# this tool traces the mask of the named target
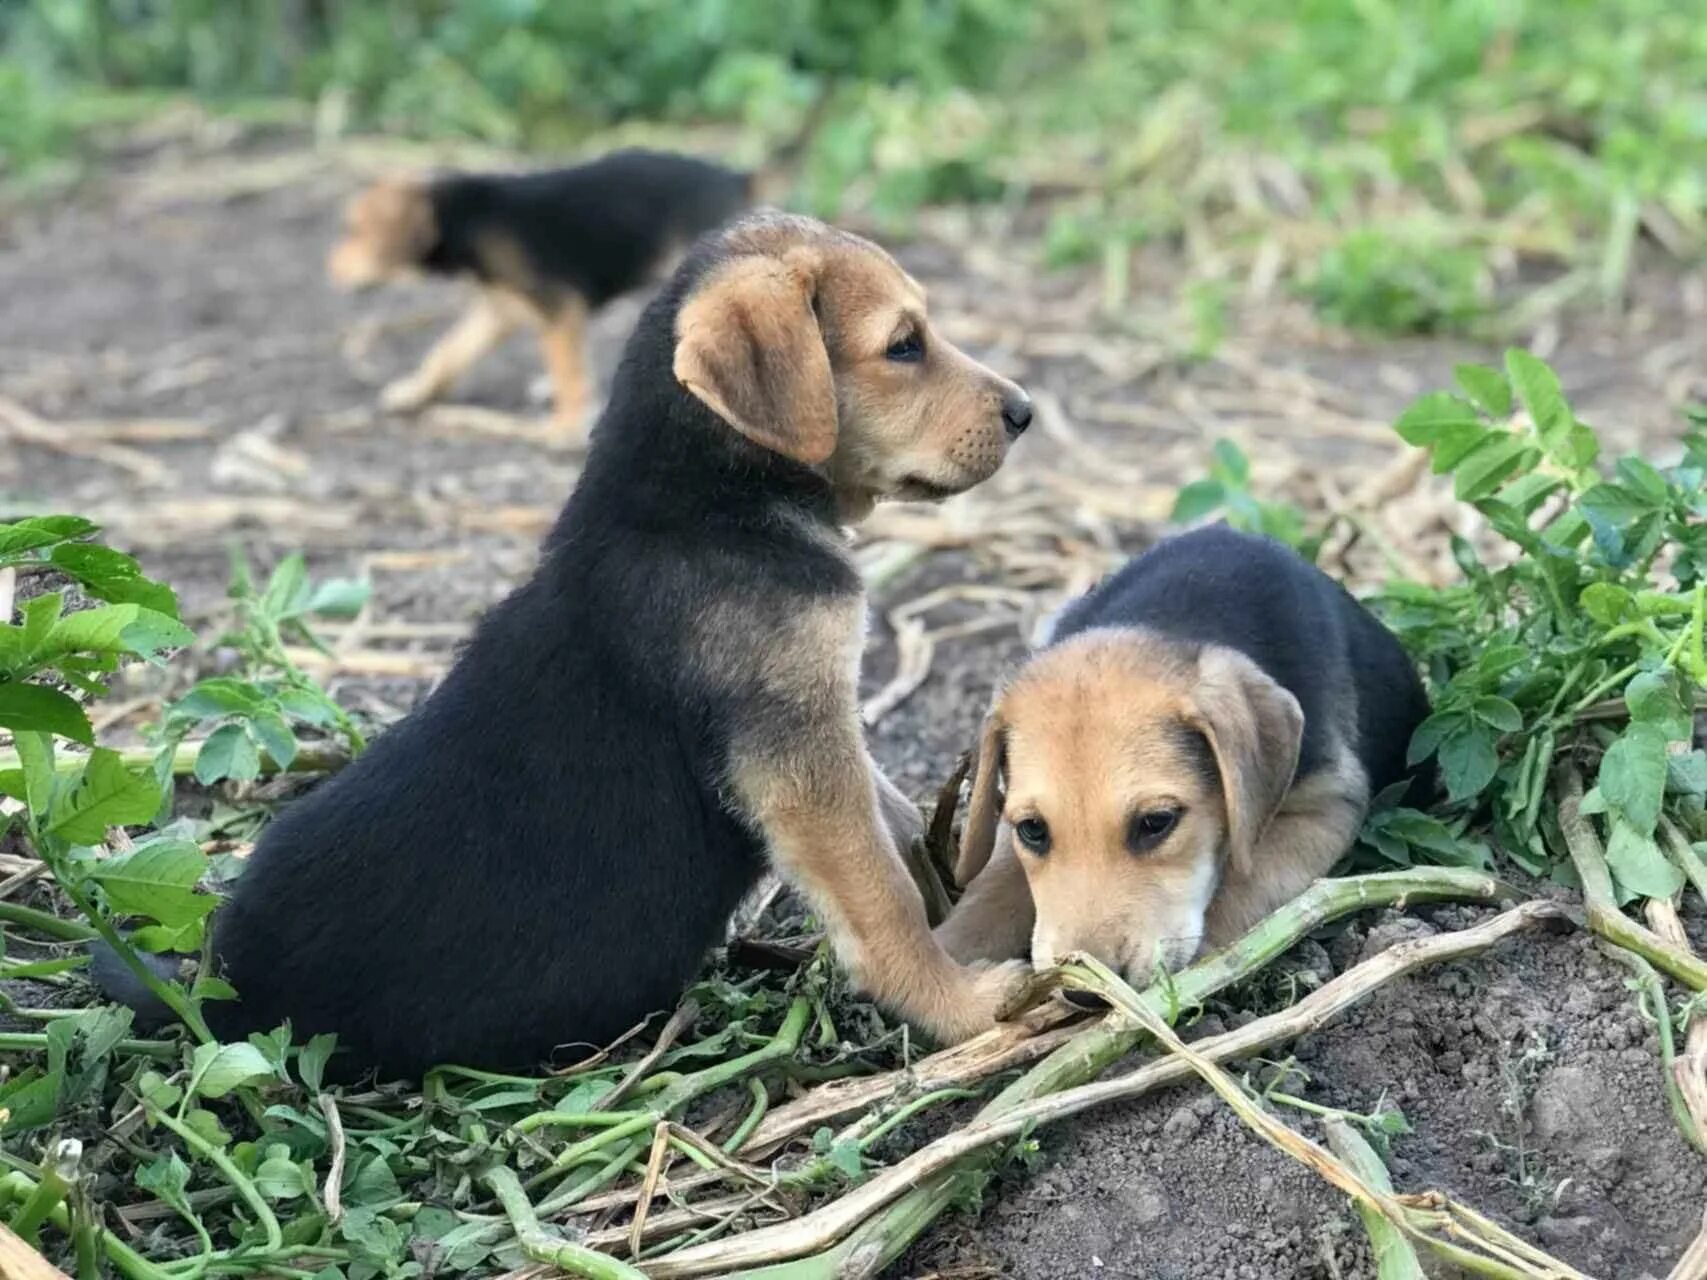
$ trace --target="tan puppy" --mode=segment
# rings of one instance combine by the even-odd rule
[[[1162,543],[1063,614],[1050,645],[999,695],[984,730],[956,877],[970,889],[938,935],[963,960],[1029,953],[1039,967],[1075,950],[1093,954],[1137,983],[1190,961],[1204,945],[1221,947],[1324,873],[1350,848],[1373,793],[1407,777],[1406,746],[1428,708],[1416,671],[1393,637],[1342,589],[1281,545],[1215,526]]]

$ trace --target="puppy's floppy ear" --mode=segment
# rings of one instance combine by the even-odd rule
[[[1229,854],[1232,865],[1242,871],[1250,870],[1256,845],[1289,790],[1297,768],[1303,733],[1303,713],[1295,697],[1243,654],[1212,645],[1203,650],[1199,660],[1192,721],[1209,741],[1220,773],[1227,813]]]
[[[780,257],[754,255],[739,257],[715,270],[682,305],[677,320],[673,373],[684,387],[747,438],[779,454],[810,466],[826,461],[834,450],[839,426],[830,359],[812,304],[819,264],[811,252],[796,249]]]
[[[1004,765],[1006,725],[997,702],[984,721],[976,757],[974,778],[955,871],[958,887],[965,888],[987,863],[992,853],[1002,802],[1000,783]]]

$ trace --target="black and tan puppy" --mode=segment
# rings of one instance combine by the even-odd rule
[[[471,279],[480,290],[468,313],[431,349],[413,372],[385,387],[380,401],[387,410],[413,412],[445,394],[458,378],[521,325],[536,328],[554,399],[554,416],[560,440],[578,437],[590,394],[583,343],[587,318],[610,300],[660,280],[700,234],[720,226],[749,207],[772,172],[744,173],[686,155],[634,149],[615,152],[586,164],[552,171],[517,174],[452,174],[429,179],[392,179],[373,185],[353,200],[346,211],[344,235],[329,255],[329,274],[341,286],[359,289],[418,272]]]
[[[266,831],[214,926],[214,949],[240,1000],[209,1007],[222,1038],[291,1020],[298,1036],[335,1031],[352,1064],[410,1076],[439,1061],[518,1067],[610,1038],[675,1000],[768,860],[811,897],[860,986],[939,1038],[958,1039],[986,1027],[1025,975],[1025,966],[963,967],[936,942],[897,843],[917,833],[920,817],[867,755],[856,696],[867,604],[841,528],[884,498],[942,498],[990,477],[1031,417],[1025,393],[944,341],[927,321],[924,291],[875,244],[806,219],[756,214],[703,241],[646,311],[627,347],[579,483],[554,528],[534,577],[490,611],[437,691],[346,770],[291,807]]]
[[[1072,951],[1087,951],[1141,984],[1159,962],[1171,968],[1232,940],[1326,872],[1349,849],[1374,794],[1407,776],[1406,753],[1413,730],[1429,711],[1416,671],[1394,637],[1340,586],[1279,543],[1215,526],[1165,540],[1062,613],[1045,648],[1000,691],[983,731],[956,877],[969,890],[937,935],[963,961],[1027,954],[1041,967]]]

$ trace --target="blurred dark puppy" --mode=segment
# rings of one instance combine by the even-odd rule
[[[984,728],[956,877],[969,890],[937,935],[962,960],[1029,955],[1040,968],[1075,950],[1093,954],[1141,984],[1158,962],[1172,969],[1190,961],[1203,945],[1222,947],[1329,870],[1352,844],[1373,795],[1408,776],[1406,748],[1429,707],[1414,666],[1392,635],[1339,585],[1279,543],[1216,525],[1159,543],[1062,613],[1044,649],[999,694]]]
[[[429,351],[414,372],[386,386],[380,400],[387,410],[411,412],[430,404],[520,325],[536,328],[553,395],[558,439],[578,437],[590,395],[583,342],[588,317],[611,299],[662,279],[693,240],[743,211],[754,201],[757,176],[691,157],[645,150],[623,150],[573,168],[522,174],[454,174],[428,179],[391,179],[373,185],[352,201],[346,213],[344,235],[329,257],[329,274],[342,287],[361,288],[420,272],[473,279],[480,289],[467,314]]]
[[[580,478],[532,579],[491,610],[437,691],[347,769],[286,810],[265,833],[214,926],[214,949],[240,1000],[208,1007],[222,1038],[291,1021],[298,1036],[335,1031],[351,1065],[411,1076],[438,1062],[524,1068],[565,1046],[601,1044],[675,1000],[769,860],[812,897],[854,978],[872,994],[943,1039],[980,1031],[1024,980],[1025,966],[961,967],[936,942],[901,852],[921,819],[867,755],[856,696],[867,604],[841,528],[885,497],[941,498],[987,479],[1031,417],[1025,393],[942,340],[926,320],[923,290],[874,244],[807,219],[756,214],[703,241],[646,311],[629,343]],[[147,1003],[107,962],[101,975],[133,1003]]]

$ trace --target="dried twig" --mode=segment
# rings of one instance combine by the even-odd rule
[[[346,1141],[337,1099],[329,1093],[320,1093],[318,1103],[327,1124],[330,1153],[330,1163],[323,1190],[323,1201],[328,1220],[335,1224],[342,1219],[341,1189],[346,1159]]]

